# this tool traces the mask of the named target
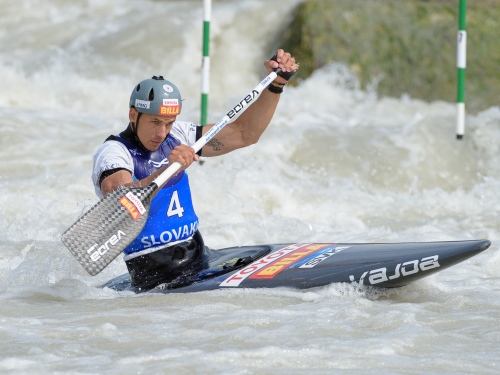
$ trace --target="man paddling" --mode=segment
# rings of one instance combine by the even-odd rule
[[[198,230],[198,218],[193,207],[186,169],[202,155],[207,157],[221,155],[256,143],[271,121],[285,85],[297,72],[298,66],[291,54],[279,49],[273,58],[264,62],[265,68],[270,72],[274,69],[280,68],[278,76],[252,105],[235,121],[227,125],[196,154],[191,146],[214,125],[198,126],[191,122],[177,121],[182,108],[181,95],[176,85],[160,76],[141,81],[132,91],[129,104],[129,126],[117,136],[110,136],[95,154],[92,178],[96,193],[100,198],[122,187],[143,187],[148,185],[172,163],[177,162],[183,166],[157,193],[152,203],[147,221],[142,231],[124,251],[126,263],[133,286],[141,290],[147,290],[180,277],[199,272],[206,260],[203,239]]]

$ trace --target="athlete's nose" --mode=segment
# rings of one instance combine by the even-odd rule
[[[167,125],[163,125],[159,127],[158,130],[157,136],[161,138],[164,138],[168,135],[169,131],[169,127]]]

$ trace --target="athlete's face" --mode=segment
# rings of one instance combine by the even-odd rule
[[[139,119],[139,125],[136,121],[138,113],[134,107],[130,109],[129,117],[130,121],[135,123],[138,125],[137,130],[137,136],[146,149],[150,151],[156,151],[160,146],[170,131],[176,119],[176,116],[170,116],[170,117],[148,114],[142,114]]]

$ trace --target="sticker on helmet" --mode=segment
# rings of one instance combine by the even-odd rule
[[[136,99],[135,102],[135,107],[137,108],[150,109],[150,101],[146,101],[138,99]]]
[[[164,84],[163,87],[164,91],[168,93],[174,92],[172,91],[174,90],[173,87],[167,84]]]
[[[166,106],[178,106],[179,104],[179,103],[178,99],[163,99],[163,105]]]
[[[161,116],[175,116],[179,114],[180,112],[180,106],[178,105],[171,105],[167,106],[165,105],[161,105],[159,109],[159,113],[157,113]]]

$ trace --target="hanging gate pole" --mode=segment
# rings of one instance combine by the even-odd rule
[[[209,53],[210,31],[211,9],[211,0],[203,0],[204,9],[203,34],[203,57],[202,61],[201,94],[201,125],[206,125],[207,123],[208,100],[209,88],[210,60]]]
[[[466,42],[467,38],[466,29],[466,0],[460,0],[459,5],[459,28],[457,38],[457,74],[458,78],[457,87],[457,118],[456,139],[462,139],[464,135],[465,125],[465,80],[466,58]]]

